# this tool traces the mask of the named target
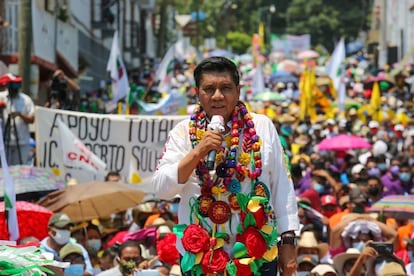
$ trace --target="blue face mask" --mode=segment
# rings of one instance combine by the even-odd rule
[[[408,251],[408,254],[410,262],[414,262],[414,253],[412,251]]]
[[[65,276],[83,276],[84,270],[84,265],[82,264],[71,264],[70,266],[64,269],[64,272]]]
[[[352,243],[352,247],[359,250],[359,252],[363,252],[362,251],[365,247],[365,243],[361,241],[359,242],[354,242]]]
[[[379,163],[378,162],[377,167],[380,171],[386,171],[387,167],[387,164],[385,163]]]
[[[406,182],[408,182],[410,180],[411,176],[411,174],[407,172],[402,172],[404,173],[400,173],[399,177],[401,181]]]
[[[325,189],[324,186],[319,183],[315,183],[314,182],[313,187],[318,193],[318,194],[322,194],[323,193]]]

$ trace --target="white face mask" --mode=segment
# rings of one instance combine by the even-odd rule
[[[87,241],[87,247],[88,247],[95,251],[96,252],[98,252],[100,250],[101,246],[101,240],[99,239],[91,239]]]
[[[56,234],[52,237],[55,242],[60,245],[64,245],[65,244],[69,241],[70,237],[71,234],[69,230],[55,229]]]

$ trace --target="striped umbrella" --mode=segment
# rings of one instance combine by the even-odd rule
[[[383,198],[371,206],[368,211],[371,212],[382,212],[386,215],[401,219],[409,219],[414,218],[414,195],[390,195]]]

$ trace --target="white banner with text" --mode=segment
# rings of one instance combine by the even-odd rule
[[[108,171],[118,171],[125,182],[130,182],[131,176],[137,182],[152,176],[160,159],[170,130],[180,121],[188,116],[162,116],[128,115],[96,114],[49,109],[37,106],[35,115],[36,155],[36,166],[57,169],[68,178],[74,178],[80,182],[95,180],[102,180]],[[96,173],[83,169],[92,162],[97,163],[91,158],[91,154],[81,154],[85,151],[70,152],[72,145],[67,145],[69,139],[61,139],[59,125],[61,121],[73,134],[73,143],[81,143],[97,158],[106,164],[105,172]],[[77,164],[69,167],[67,157],[71,159],[69,164]],[[66,141],[64,146],[61,141]]]

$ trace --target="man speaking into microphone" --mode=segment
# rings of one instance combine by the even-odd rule
[[[240,92],[239,73],[234,63],[223,57],[210,57],[198,64],[194,72],[196,91],[199,102],[190,118],[179,123],[171,131],[152,181],[157,195],[160,199],[170,199],[179,194],[178,224],[174,228],[177,238],[177,247],[181,255],[180,266],[183,275],[276,275],[278,268],[281,276],[296,274],[296,238],[294,233],[299,227],[296,199],[291,178],[284,160],[284,156],[277,132],[271,120],[265,116],[249,112],[243,102],[239,101]]]

